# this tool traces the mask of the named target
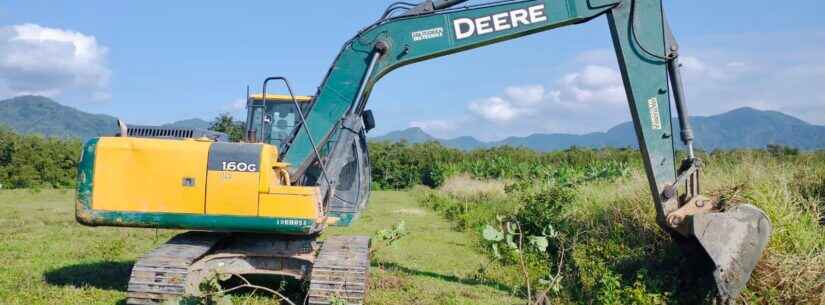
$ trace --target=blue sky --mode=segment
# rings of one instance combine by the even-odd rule
[[[209,119],[224,111],[242,115],[237,107],[244,97],[246,84],[258,92],[262,78],[273,75],[286,75],[301,94],[313,94],[343,43],[359,29],[375,20],[390,1],[248,1],[130,1],[26,1],[0,2],[0,98],[34,92],[86,111],[114,115],[134,123],[155,124],[196,117]],[[509,136],[553,132],[581,133],[604,130],[629,118],[605,21],[603,17],[590,23],[547,32],[402,68],[385,77],[377,86],[369,102],[377,117],[377,134],[414,125],[440,137],[470,135],[489,140]],[[792,5],[774,1],[665,1],[665,6],[674,31],[682,46],[689,106],[692,113],[703,115],[715,114],[743,106],[784,111],[813,123],[825,124],[825,93],[819,90],[825,82],[825,19],[821,15],[825,8],[821,1],[794,1]]]

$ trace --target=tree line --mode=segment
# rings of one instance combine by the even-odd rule
[[[527,178],[540,179],[559,174],[558,168],[576,169],[587,175],[612,175],[630,166],[640,166],[639,152],[635,149],[617,148],[591,149],[574,147],[561,151],[543,153],[524,148],[504,147],[466,151],[446,147],[434,142],[420,144],[377,142],[370,142],[369,147],[372,170],[373,189],[403,189],[418,185],[437,187],[448,177],[457,173],[467,173],[480,178],[500,178],[520,180]],[[71,188],[75,187],[76,169],[81,153],[82,142],[77,139],[50,138],[37,135],[20,135],[0,125],[0,188]],[[221,114],[212,121],[210,129],[227,133],[232,141],[239,141],[244,135],[244,123],[234,121],[229,114]],[[799,154],[798,150],[783,146],[772,145],[761,151],[776,157]]]

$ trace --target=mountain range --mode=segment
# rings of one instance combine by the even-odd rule
[[[117,131],[117,117],[101,114],[92,114],[67,106],[58,103],[47,97],[29,95],[17,97],[0,101],[0,123],[18,133],[27,134],[39,134],[53,137],[86,139],[103,135],[111,135]],[[201,119],[187,119],[163,125],[175,128],[190,128],[209,129],[210,123]]]
[[[759,110],[746,107],[716,115],[690,117],[696,136],[696,146],[701,149],[762,148],[770,144],[779,144],[807,150],[825,148],[825,126],[814,125],[780,112]],[[58,103],[46,97],[36,96],[21,96],[0,101],[0,123],[18,133],[33,134],[65,138],[79,138],[83,139],[115,133],[117,118],[108,115],[87,113]],[[469,136],[447,139],[439,139],[428,134],[419,128],[411,128],[370,138],[371,141],[406,141],[412,143],[435,141],[449,147],[467,150],[507,145],[528,148],[540,151],[550,151],[564,149],[572,146],[587,147],[638,147],[632,122],[624,122],[606,131],[580,135],[555,133],[530,135],[523,137],[511,137],[497,141],[482,141]],[[211,123],[202,119],[187,119],[163,125],[168,127],[208,129]]]
[[[771,144],[783,145],[808,150],[825,148],[825,126],[813,125],[792,116],[776,111],[766,111],[745,107],[720,114],[709,116],[693,116],[689,118],[694,130],[696,147],[704,150],[743,148],[763,148]],[[638,147],[633,124],[629,122],[624,122],[604,132],[597,132],[580,135],[556,133],[544,134],[535,134],[524,137],[509,137],[502,140],[485,142],[468,136],[448,139],[439,139],[428,134],[421,129],[415,127],[389,133],[370,139],[374,141],[406,141],[412,143],[435,141],[446,146],[466,150],[503,146],[524,147],[540,151],[552,151],[568,148],[572,146],[597,148],[604,147]],[[678,119],[673,121],[678,125]]]

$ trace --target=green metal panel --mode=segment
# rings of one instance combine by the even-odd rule
[[[94,164],[96,148],[99,138],[94,138],[87,141],[82,148],[81,157],[78,164],[77,180],[76,197],[76,201],[79,203],[78,208],[91,209],[91,203],[94,173]],[[80,215],[80,211],[76,211],[76,215]]]
[[[374,26],[359,34],[345,45],[316,94],[315,104],[307,117],[310,135],[320,141],[329,137],[336,124],[355,103],[363,78],[370,77],[363,92],[367,96],[377,80],[387,73],[401,66],[432,58],[446,55],[567,25],[584,22],[609,10],[608,6],[595,8],[585,0],[548,0],[544,1],[520,1],[426,15],[394,19]],[[285,161],[298,166],[298,174],[313,161],[312,147],[306,132],[302,130],[297,135],[285,155]],[[458,20],[471,20],[490,16],[488,27],[479,27],[474,35],[464,38],[459,37],[454,26]],[[371,75],[366,75],[374,47],[381,40],[389,46],[388,51],[380,60]],[[494,15],[506,14],[507,24],[496,28],[492,23]],[[522,17],[518,23],[513,16]],[[524,19],[524,11],[529,15]]]
[[[312,233],[314,221],[305,219],[281,218],[266,217],[192,214],[167,213],[121,212],[86,210],[86,215],[81,223],[92,226],[108,226],[178,229],[237,232],[251,232],[285,234],[304,235]]]
[[[666,184],[671,184],[675,179],[674,144],[667,79],[667,63],[665,59],[665,36],[661,0],[632,0],[608,13],[608,19],[631,112],[651,189],[656,205],[660,222],[671,211],[676,209],[676,202],[662,202],[662,190]]]

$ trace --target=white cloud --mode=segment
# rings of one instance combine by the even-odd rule
[[[537,105],[541,103],[545,97],[545,90],[544,86],[540,85],[528,85],[526,86],[513,86],[505,88],[505,96],[506,96],[520,106],[533,106]]]
[[[34,24],[23,24],[4,27],[0,27],[0,95],[4,97],[27,94],[36,94],[48,96],[57,96],[71,90],[83,91],[93,100],[110,100],[109,83],[111,72],[106,64],[107,48],[99,44],[95,37],[72,31],[45,27]]]
[[[489,97],[471,102],[468,106],[468,110],[475,115],[488,121],[500,124],[505,124],[525,116],[531,116],[535,110],[542,107],[546,100],[545,87],[542,85],[528,85],[524,86],[512,86],[506,87],[502,96],[497,96]]]
[[[599,106],[605,104],[609,104],[626,103],[626,95],[625,95],[620,74],[614,69],[599,65],[587,65],[583,70],[578,72],[567,74],[560,80],[554,93],[557,97],[557,102],[570,105],[574,107],[587,106]]]
[[[458,126],[458,122],[454,121],[442,120],[428,120],[424,121],[413,121],[409,123],[409,127],[416,127],[420,128],[429,134],[439,136],[450,133],[456,130]]]
[[[612,118],[623,113],[622,109],[627,107],[620,74],[614,69],[599,65],[586,65],[583,69],[563,75],[549,90],[543,85],[510,86],[505,88],[502,95],[484,98],[469,103],[467,110],[482,122],[470,122],[470,124],[480,124],[491,123],[498,128],[484,128],[485,130],[498,132],[529,130],[536,132],[588,132],[610,127],[607,123],[619,123],[618,119],[604,120],[606,116]]]
[[[691,115],[714,115],[745,106],[766,110],[777,110],[816,124],[825,125],[825,96],[818,89],[825,81],[825,47],[810,40],[798,41],[793,39],[800,36],[825,37],[825,33],[788,35],[784,34],[773,35],[767,38],[757,35],[753,37],[730,35],[715,39],[724,42],[737,41],[737,49],[711,39],[698,44],[704,48],[684,49],[680,58],[688,107]],[[538,84],[507,86],[499,94],[487,97],[472,97],[466,108],[469,115],[455,119],[449,137],[470,135],[486,140],[495,140],[510,136],[524,136],[535,133],[583,133],[606,130],[631,118],[615,54],[611,50],[599,49],[584,52],[563,63],[555,65],[548,74],[557,76],[542,80],[527,80]],[[760,48],[766,40],[774,41],[771,45]],[[794,49],[789,51],[781,45],[795,45]]]
[[[472,102],[468,106],[469,110],[482,118],[495,123],[503,124],[511,121],[524,114],[526,109],[518,108],[513,101],[507,100],[500,97],[490,97],[488,98]]]

